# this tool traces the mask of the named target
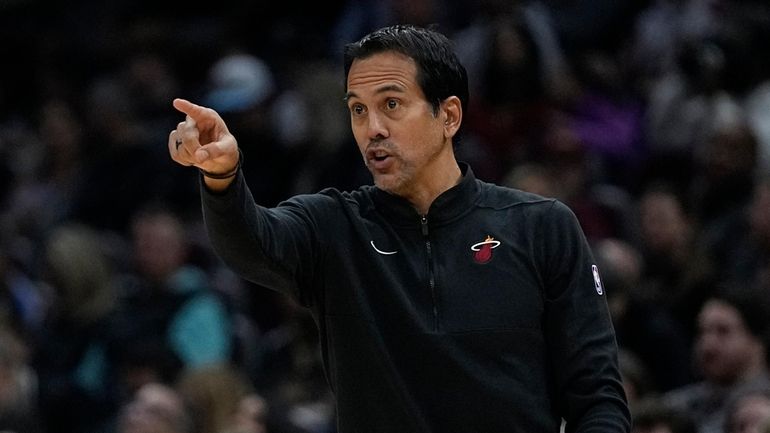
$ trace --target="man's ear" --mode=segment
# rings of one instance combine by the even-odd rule
[[[454,137],[461,125],[463,115],[461,102],[459,98],[455,96],[450,96],[441,102],[441,110],[440,114],[443,118],[444,124],[444,131],[445,137],[450,138]]]

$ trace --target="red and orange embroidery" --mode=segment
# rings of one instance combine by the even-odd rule
[[[494,238],[489,235],[487,235],[486,239],[471,246],[471,250],[474,251],[474,259],[477,263],[482,264],[488,263],[493,257],[492,250],[500,245],[500,241],[495,240]]]

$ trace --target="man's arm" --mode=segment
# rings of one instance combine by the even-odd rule
[[[550,359],[550,370],[554,385],[553,394],[557,402],[559,410],[566,422],[566,432],[628,432],[630,428],[630,416],[619,372],[616,340],[600,276],[588,244],[574,214],[561,202],[556,201],[550,210],[543,217],[540,233],[543,247],[540,259],[544,272],[546,289],[545,329]]]
[[[214,250],[225,263],[241,276],[262,286],[293,295],[305,303],[310,302],[300,289],[309,287],[317,250],[315,237],[318,232],[313,220],[299,201],[295,200],[273,209],[262,208],[254,200],[245,182],[240,165],[242,155],[235,138],[217,112],[182,99],[174,99],[173,106],[187,116],[169,135],[168,146],[172,159],[181,165],[197,167],[201,175],[201,193],[204,221]]]

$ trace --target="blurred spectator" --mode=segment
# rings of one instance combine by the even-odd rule
[[[744,112],[732,101],[723,101],[716,109],[718,110],[710,120],[710,124],[702,141],[697,142],[695,153],[695,171],[688,193],[692,201],[693,210],[701,220],[705,230],[727,218],[734,218],[750,200],[757,167],[757,143],[755,135],[746,122]]]
[[[770,171],[770,120],[767,113],[770,113],[770,77],[766,82],[757,87],[746,97],[744,105],[747,115],[747,119],[756,135],[758,140],[758,167],[761,172],[765,172]]]
[[[114,315],[116,337],[114,342],[115,354],[121,370],[121,377],[127,390],[132,391],[149,382],[173,383],[184,369],[231,361],[233,346],[233,330],[230,313],[224,300],[211,287],[209,277],[202,268],[193,264],[183,224],[175,214],[163,208],[148,207],[137,211],[132,217],[131,231],[132,267],[121,279],[119,287],[121,296],[118,310]]]
[[[721,281],[739,282],[745,285],[770,288],[770,176],[765,175],[757,180],[750,201],[734,218],[726,219],[718,225],[715,224],[705,238],[706,242],[716,261],[721,264],[718,276]]]
[[[686,207],[680,193],[667,183],[653,183],[647,186],[638,200],[641,232],[641,249],[644,265],[641,282],[637,295],[647,302],[664,308],[668,314],[680,322],[680,326],[687,332],[687,338],[692,340],[697,316],[702,304],[714,289],[715,271],[711,258],[698,241],[699,221]]]
[[[183,372],[175,387],[191,409],[198,427],[197,433],[225,433],[234,430],[236,419],[240,411],[243,399],[252,394],[252,388],[247,378],[231,365],[224,364],[209,365],[191,369]]]
[[[12,331],[4,327],[3,323],[0,319],[0,431],[17,431],[21,433],[40,433],[44,432],[38,409],[37,380],[37,374],[29,362],[29,349],[24,341]]]
[[[81,182],[70,204],[72,218],[95,227],[125,233],[129,230],[130,218],[134,210],[155,201],[162,201],[170,207],[190,209],[189,201],[194,200],[197,190],[188,184],[194,184],[195,176],[183,172],[158,156],[164,147],[159,144],[160,137],[152,130],[153,126],[142,116],[151,116],[139,110],[140,101],[135,96],[135,79],[131,75],[112,72],[95,78],[89,83],[83,108],[86,130],[83,166],[79,174]],[[125,64],[126,69],[143,69],[151,66]],[[162,69],[162,65],[151,67]],[[147,72],[134,72],[140,75]],[[167,72],[157,72],[161,75]]]
[[[13,169],[14,182],[9,182],[9,197],[1,217],[7,241],[12,244],[14,257],[24,270],[31,271],[35,267],[45,234],[55,226],[62,223],[70,217],[74,201],[82,179],[85,127],[74,106],[64,99],[51,99],[42,102],[36,114],[36,128],[17,132],[15,138],[8,142],[8,158]]]
[[[161,201],[181,213],[190,213],[198,210],[195,202],[198,197],[197,186],[194,181],[194,176],[179,167],[162,158],[167,149],[161,145],[167,138],[166,130],[168,125],[173,125],[177,120],[167,102],[180,93],[181,89],[178,75],[174,69],[173,58],[169,56],[158,45],[162,43],[147,35],[148,41],[144,41],[141,36],[130,35],[138,40],[129,49],[131,54],[126,56],[120,75],[120,79],[131,102],[136,122],[141,128],[145,148],[139,147],[139,156],[146,159],[142,175],[154,181],[152,191],[144,191],[137,203],[141,204],[152,201]],[[152,27],[159,24],[144,23],[145,29],[141,24],[135,24],[139,29],[132,31],[138,33],[145,32],[151,34],[158,31]]]
[[[6,239],[10,232],[0,236],[0,328],[5,328],[16,334],[23,339],[28,338],[43,325],[49,302],[48,295],[43,288],[29,276],[29,263],[24,263],[24,258],[14,257],[22,248],[17,245],[18,238]]]
[[[589,241],[595,241],[603,238],[612,237],[630,240],[635,227],[632,217],[632,199],[626,190],[606,183],[594,176],[592,156],[565,116],[556,113],[552,118],[545,133],[544,141],[536,160],[543,164],[549,172],[555,186],[555,197],[569,206],[576,215]]]
[[[280,324],[266,332],[259,340],[258,351],[258,360],[255,370],[251,373],[258,393],[266,398],[270,406],[270,419],[287,428],[286,433],[333,433],[336,424],[334,400],[325,378],[321,358],[317,329],[311,315],[291,299],[283,296],[277,298],[278,306],[283,316]]]
[[[696,421],[699,433],[715,433],[723,431],[731,401],[743,392],[770,387],[766,355],[768,322],[767,298],[757,293],[732,288],[723,290],[713,296],[704,304],[698,317],[698,332],[695,349],[696,363],[702,376],[702,381],[670,391],[664,396],[665,402],[673,408],[685,411]]]
[[[239,405],[230,429],[222,433],[268,433],[268,428],[267,421],[269,413],[269,409],[264,398],[257,394],[251,393],[241,398]]]
[[[34,365],[39,377],[39,403],[46,432],[98,432],[111,421],[121,398],[109,353],[112,329],[110,322],[115,310],[116,295],[114,291],[113,270],[102,248],[102,239],[96,231],[87,226],[74,224],[60,226],[47,238],[41,279],[50,287],[51,305],[46,315],[44,323],[34,341]]]
[[[645,136],[651,152],[647,167],[647,176],[664,178],[685,186],[694,174],[695,156],[694,152],[698,145],[705,142],[705,137],[715,119],[713,114],[724,104],[730,104],[732,98],[724,88],[724,75],[727,61],[723,46],[712,38],[702,38],[695,40],[688,40],[677,53],[676,67],[659,76],[649,90],[647,96]]]
[[[458,55],[469,70],[470,101],[464,119],[459,148],[461,157],[471,163],[480,178],[491,181],[499,181],[512,166],[527,161],[535,155],[542,138],[542,131],[548,119],[551,102],[566,99],[575,91],[573,78],[553,29],[549,12],[541,2],[511,2],[489,0],[482,3],[474,19],[468,27],[458,32],[455,37]]]
[[[141,386],[133,395],[132,399],[123,406],[117,422],[117,433],[193,433],[197,431],[193,422],[190,409],[186,406],[181,396],[172,388],[163,384],[150,382]]]
[[[222,113],[238,112],[247,110],[262,103],[272,96],[276,90],[276,84],[271,71],[265,62],[251,54],[234,52],[223,56],[212,65],[209,71],[209,89],[202,100],[202,104]]]
[[[650,82],[662,77],[676,68],[677,57],[683,46],[693,40],[697,40],[714,33],[718,27],[719,19],[718,11],[711,0],[656,0],[646,3],[645,7],[636,17],[634,21],[629,60],[640,75],[642,90],[648,89]]]
[[[770,63],[765,56],[759,56],[754,53],[767,52],[770,48],[770,4],[759,0],[749,0],[731,4],[731,13],[724,16],[726,31],[733,35],[736,47],[741,53],[741,62],[735,69],[734,73],[741,83],[745,83],[737,94],[742,106],[746,113],[747,120],[758,141],[758,167],[760,172],[767,172],[770,168],[770,84]]]
[[[277,138],[288,153],[292,161],[292,178],[287,180],[292,194],[307,193],[317,191],[325,187],[334,186],[344,190],[353,188],[371,181],[371,175],[360,161],[361,156],[349,133],[349,111],[342,101],[336,105],[330,105],[328,101],[338,99],[342,88],[341,80],[342,72],[336,62],[304,63],[296,67],[292,74],[291,88],[287,88],[277,99],[271,109],[270,115]]]
[[[259,340],[263,331],[262,326],[266,326],[265,319],[272,307],[271,303],[254,284],[240,278],[230,269],[219,263],[214,263],[207,273],[211,277],[212,290],[225,302],[230,318],[233,345],[230,358],[230,363],[239,369],[249,371],[256,363]]]
[[[562,103],[562,109],[570,128],[592,157],[596,172],[594,176],[602,182],[620,186],[632,192],[637,188],[648,154],[647,144],[642,136],[644,109],[641,97],[632,84],[635,77],[621,57],[601,50],[591,50],[580,55],[576,62],[574,74],[581,84],[580,89],[571,99]]]
[[[606,290],[608,303],[619,346],[626,355],[625,363],[631,382],[625,385],[633,387],[635,391],[628,396],[630,402],[633,396],[643,397],[647,394],[663,392],[691,383],[694,378],[691,366],[691,343],[683,326],[664,308],[657,303],[644,299],[639,295],[643,263],[641,254],[629,243],[615,238],[606,238],[592,245]]]

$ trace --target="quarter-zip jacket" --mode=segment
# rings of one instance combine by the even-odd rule
[[[241,173],[226,191],[215,194],[201,187],[204,218],[213,247],[224,261],[247,280],[290,295],[310,309],[318,325],[322,355],[328,381],[337,399],[339,433],[405,432],[522,433],[558,432],[563,417],[568,432],[628,432],[631,423],[617,365],[617,348],[601,281],[588,244],[573,213],[561,202],[479,181],[464,163],[462,182],[437,197],[426,215],[418,215],[407,201],[368,185],[348,193],[328,188],[316,194],[298,195],[270,209],[256,205]]]

